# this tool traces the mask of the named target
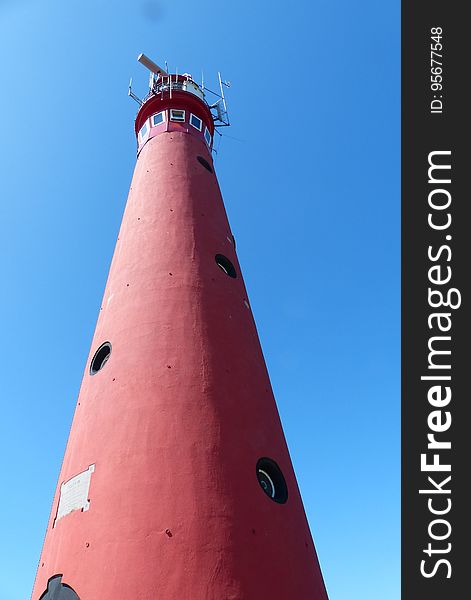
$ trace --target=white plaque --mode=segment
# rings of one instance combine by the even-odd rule
[[[60,496],[57,514],[56,521],[76,510],[88,511],[89,507],[89,491],[91,476],[95,469],[94,463],[85,471],[80,473],[61,485]]]

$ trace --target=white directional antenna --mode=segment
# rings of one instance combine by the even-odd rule
[[[142,52],[137,58],[138,62],[139,62],[150,71],[149,86],[150,92],[153,92],[155,84],[159,78],[168,77],[168,73],[167,70],[160,67],[153,61]],[[136,101],[139,105],[143,105],[143,101],[132,91],[132,77],[129,84],[128,95]]]
[[[156,75],[168,76],[168,72],[160,67],[143,53],[138,56],[137,60],[150,71]]]
[[[167,70],[162,68],[153,61],[142,52],[138,57],[138,62],[139,62],[150,71],[149,88],[152,92],[154,86],[159,77],[168,77],[168,73]]]

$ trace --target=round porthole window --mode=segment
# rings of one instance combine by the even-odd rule
[[[201,156],[197,156],[197,159],[202,166],[211,173],[213,173],[213,170],[208,161]]]
[[[103,368],[109,359],[111,354],[111,344],[108,342],[106,342],[100,346],[96,352],[91,362],[90,369],[90,374],[93,375],[95,374]]]
[[[260,485],[265,494],[277,503],[285,503],[288,498],[288,491],[285,479],[278,465],[272,459],[266,458],[261,458],[257,463],[256,470],[257,478]]]
[[[234,266],[228,258],[221,254],[217,254],[215,257],[216,262],[220,269],[224,271],[226,274],[232,278],[237,278],[237,273]]]

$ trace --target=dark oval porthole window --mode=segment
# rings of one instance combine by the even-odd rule
[[[288,491],[285,479],[278,465],[272,459],[266,458],[261,458],[257,463],[256,470],[258,482],[267,496],[277,503],[285,503],[288,498]]]
[[[221,254],[217,254],[215,257],[216,262],[220,269],[224,271],[226,274],[232,278],[237,278],[237,273],[234,266],[228,258]]]
[[[201,165],[211,173],[213,173],[213,170],[211,166],[208,161],[201,156],[197,156],[197,159]]]
[[[99,347],[94,356],[91,362],[90,369],[90,374],[93,375],[95,374],[103,368],[109,359],[111,354],[111,345],[109,342],[105,342]]]

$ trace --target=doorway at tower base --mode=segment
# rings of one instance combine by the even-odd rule
[[[49,579],[47,591],[40,597],[40,600],[80,600],[79,596],[75,592],[71,587],[66,584],[62,584],[62,575],[57,575]]]

